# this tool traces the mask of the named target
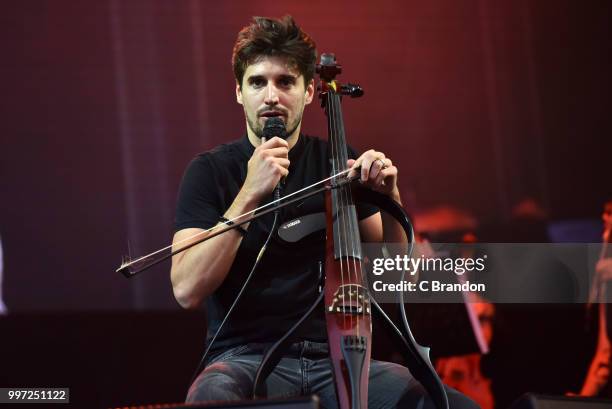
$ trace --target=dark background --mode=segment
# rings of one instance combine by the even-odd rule
[[[171,243],[175,194],[185,165],[196,153],[241,136],[244,131],[242,108],[236,102],[229,54],[237,32],[254,15],[279,16],[289,12],[316,41],[320,52],[335,52],[344,69],[341,80],[360,83],[366,91],[363,99],[346,101],[344,109],[349,142],[361,151],[372,147],[387,153],[400,168],[400,187],[405,204],[412,213],[445,203],[469,211],[483,224],[508,223],[513,205],[528,196],[540,203],[552,221],[598,218],[603,201],[612,197],[609,157],[612,151],[610,1],[493,1],[481,0],[382,1],[357,3],[352,1],[129,1],[30,0],[1,2],[0,11],[0,150],[1,235],[4,252],[4,299],[14,319],[43,313],[101,314],[161,310],[182,317],[172,296],[167,263],[129,281],[114,272],[124,254],[140,255]],[[315,101],[306,111],[303,130],[311,134],[324,135],[324,116]],[[113,333],[107,321],[99,321],[98,331]],[[192,336],[201,342],[203,328],[193,328]],[[571,367],[572,377],[583,369]]]

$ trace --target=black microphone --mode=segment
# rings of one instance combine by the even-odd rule
[[[286,129],[285,123],[283,122],[282,118],[277,116],[278,117],[270,117],[266,122],[264,126],[262,138],[262,142],[264,142],[272,137],[277,136],[281,138],[286,140],[288,136]]]
[[[270,117],[266,122],[264,126],[262,138],[262,143],[264,143],[269,139],[275,136],[279,137],[286,140],[288,136],[285,124],[281,117]],[[280,197],[280,190],[285,181],[285,177],[284,176],[275,188],[274,193],[274,200],[278,200]]]

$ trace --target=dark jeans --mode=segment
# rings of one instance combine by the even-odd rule
[[[337,409],[337,401],[334,388],[327,344],[304,341],[293,345],[268,378],[266,384],[269,398],[281,398],[315,394],[319,395],[321,408],[328,409]],[[249,344],[231,349],[212,359],[190,388],[186,402],[225,401],[249,399],[255,374],[262,358],[262,345]],[[433,404],[424,390],[405,367],[394,363],[372,360],[370,368],[368,399],[369,409],[404,408],[434,408]],[[455,390],[447,387],[447,391],[451,409],[478,408],[477,404]]]

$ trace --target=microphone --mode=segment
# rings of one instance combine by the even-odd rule
[[[281,117],[270,117],[266,122],[264,126],[262,138],[262,142],[264,142],[272,137],[277,136],[281,138],[286,140],[288,136],[285,125]]]
[[[283,139],[287,139],[288,135],[286,129],[285,124],[280,117],[270,117],[266,122],[264,126],[262,138],[262,143],[265,143],[267,139],[277,136]],[[284,176],[275,188],[274,193],[274,200],[278,200],[280,197],[280,190],[282,185],[284,185]]]

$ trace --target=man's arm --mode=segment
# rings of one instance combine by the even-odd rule
[[[235,229],[175,255],[172,259],[171,280],[175,297],[180,305],[184,308],[197,308],[204,298],[216,290],[222,283],[230,269],[242,239],[242,234]],[[232,219],[255,208],[257,204],[241,190],[230,208],[224,215],[227,219]],[[173,238],[173,250],[183,247],[203,237],[199,235],[192,239],[195,235],[205,230],[191,227],[176,232]]]
[[[180,305],[184,308],[197,308],[207,296],[211,294],[221,285],[228,273],[234,260],[242,238],[241,233],[235,230],[216,237],[173,256],[171,271],[171,280],[175,297]],[[241,189],[228,210],[224,213],[224,217],[231,220],[256,208],[262,199],[272,192],[282,177],[287,176],[289,164],[288,155],[288,145],[286,141],[276,137],[257,147],[248,163],[247,177]],[[189,228],[178,231],[173,237],[173,251],[201,238],[189,239],[203,230],[195,228]],[[244,228],[249,227],[245,223]]]
[[[407,239],[404,231],[401,225],[391,216],[385,212],[378,212],[358,222],[362,241],[366,243],[370,242],[371,243],[381,242],[390,243],[407,243]]]

